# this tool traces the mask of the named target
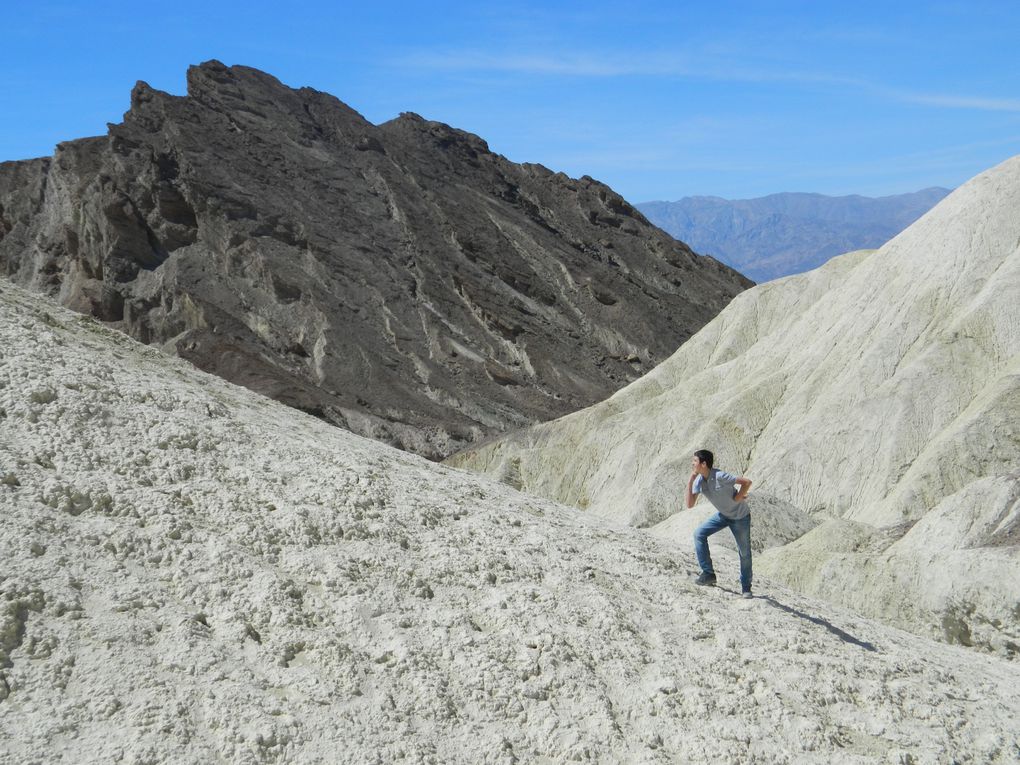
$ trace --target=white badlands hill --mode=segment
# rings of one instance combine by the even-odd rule
[[[1020,665],[916,637],[763,583],[764,598],[745,602],[723,588],[699,589],[689,583],[696,567],[686,549],[633,528],[610,529],[590,516],[359,438],[203,373],[12,286],[0,284],[0,760],[9,763],[525,763],[600,762],[865,763],[1014,762],[1020,754]]]
[[[814,271],[763,285],[741,294],[721,314],[655,370],[599,405],[455,456],[451,463],[490,473],[525,489],[618,521],[644,526],[689,545],[690,533],[708,510],[679,514],[692,451],[703,447],[716,451],[718,465],[753,479],[754,526],[764,528],[770,549],[756,558],[756,568],[802,591],[931,636],[1020,657],[1020,299],[1020,160],[1018,156],[972,180],[880,250],[847,254]]]

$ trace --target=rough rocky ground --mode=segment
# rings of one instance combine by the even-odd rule
[[[516,164],[491,151],[481,138],[410,113],[376,126],[332,96],[306,88],[292,89],[258,70],[211,61],[188,70],[188,95],[176,97],[139,83],[132,93],[130,111],[103,136],[61,143],[52,158],[0,164],[0,273],[235,382],[358,433],[435,458],[496,433],[555,417],[603,399],[669,355],[751,282],[713,259],[699,256],[655,227],[610,188],[590,178],[573,179],[535,164]]]
[[[651,221],[700,252],[712,255],[759,283],[804,272],[818,267],[833,257],[850,251],[879,248],[922,216],[951,191],[943,188],[928,188],[917,192],[876,198],[855,195],[838,197],[804,193],[781,193],[753,199],[733,200],[705,196],[689,197],[673,202],[649,202],[636,205]]]
[[[705,590],[690,583],[696,567],[688,549],[628,527],[611,528],[594,517],[366,440],[206,374],[8,283],[0,283],[0,749],[4,763],[443,763],[676,762],[747,763],[1007,763],[1020,757],[1020,667],[1007,661],[916,637],[760,581],[756,601],[735,597],[736,564],[722,557],[723,587]]]
[[[741,295],[715,319],[650,374],[596,406],[458,455],[451,462],[485,471],[525,489],[624,523],[647,526],[690,545],[691,515],[668,521],[681,505],[693,450],[710,447],[720,466],[753,479],[753,512],[773,526],[770,539],[781,542],[758,557],[757,568],[804,592],[920,633],[1020,659],[1020,324],[1020,156],[972,179],[879,251],[846,254],[809,273],[760,285]]]

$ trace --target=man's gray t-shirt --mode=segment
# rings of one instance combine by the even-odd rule
[[[735,484],[738,477],[724,471],[712,468],[707,479],[699,474],[692,485],[692,494],[704,494],[721,515],[731,520],[737,520],[746,517],[750,512],[746,501],[738,502],[734,501],[734,496],[739,490]]]

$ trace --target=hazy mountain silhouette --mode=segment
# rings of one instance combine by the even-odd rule
[[[707,196],[692,196],[673,202],[654,201],[635,205],[655,224],[700,252],[711,254],[758,282],[803,272],[821,265],[833,256],[851,251],[879,247],[915,221],[949,193],[948,189],[933,187],[912,193],[875,198],[854,195],[837,197],[806,193],[781,193],[753,199],[731,200]]]

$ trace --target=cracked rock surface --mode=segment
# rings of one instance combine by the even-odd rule
[[[492,152],[480,137],[408,113],[376,126],[329,94],[288,87],[258,70],[211,61],[189,69],[187,96],[171,96],[138,82],[122,123],[109,126],[109,135],[61,143],[52,158],[0,164],[0,273],[195,363],[200,368],[366,436],[436,459],[493,434],[555,417],[603,399],[668,356],[751,282],[713,259],[699,256],[655,227],[610,188],[590,178],[573,179],[535,164],[516,164]]]
[[[919,638],[759,580],[755,601],[737,597],[737,562],[719,551],[720,588],[693,586],[696,564],[688,548],[513,489],[367,440],[216,378],[9,283],[0,283],[0,750],[4,763],[391,763],[733,762],[746,763],[1011,763],[1019,756],[1020,666],[999,658]]]

